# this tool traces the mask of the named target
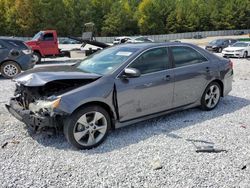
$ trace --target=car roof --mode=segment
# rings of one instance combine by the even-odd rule
[[[167,46],[165,47],[172,46],[195,46],[195,45],[188,43],[172,42],[166,42],[162,43],[130,43],[120,44],[119,46],[127,47],[130,48],[130,47],[132,48],[136,48],[145,49],[154,47]]]

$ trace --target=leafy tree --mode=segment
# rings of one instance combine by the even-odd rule
[[[132,35],[136,33],[137,31],[137,25],[136,21],[133,16],[133,12],[128,0],[124,0],[122,1],[118,1],[116,2],[112,5],[110,13],[109,13],[103,18],[105,19],[103,24],[102,31],[103,35]]]

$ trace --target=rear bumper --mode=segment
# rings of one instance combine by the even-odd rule
[[[223,96],[225,96],[229,94],[229,93],[232,89],[233,75],[233,70],[232,70],[225,76],[224,81],[224,91]]]
[[[27,126],[34,128],[52,127],[56,127],[56,124],[55,117],[45,116],[43,116],[35,114],[29,110],[24,109],[18,102],[15,98],[12,98],[9,105],[5,105],[7,109],[14,117],[20,121],[24,122]]]

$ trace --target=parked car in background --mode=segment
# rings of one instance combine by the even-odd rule
[[[58,46],[60,50],[65,51],[80,50],[83,45],[83,43],[79,41],[73,39],[67,38],[63,38],[59,39],[59,41]]]
[[[12,78],[18,74],[23,70],[27,70],[33,68],[35,64],[33,60],[33,53],[31,49],[27,46],[23,43],[25,42],[12,38],[0,38],[0,63],[1,75],[5,77],[6,78]]]
[[[193,38],[194,39],[200,39],[205,38],[200,34],[196,34],[198,35],[194,35]]]
[[[67,56],[65,57],[70,57],[70,52],[68,51],[63,51],[59,49],[58,42],[57,32],[54,30],[44,30],[46,31],[41,31],[36,34],[30,41],[26,41],[26,44],[32,49],[34,53],[33,54],[35,62],[39,63],[41,62],[41,58],[54,57],[62,57]]]
[[[234,32],[234,35],[244,35],[246,33],[243,31],[238,31]]]
[[[204,48],[207,50],[215,52],[221,53],[223,49],[229,46],[234,44],[234,43],[238,41],[235,39],[217,39],[212,41]]]
[[[231,46],[224,49],[223,49],[222,53],[223,57],[238,57],[238,58],[242,57],[243,58],[247,58],[250,54],[250,42],[237,42]]]
[[[116,45],[112,47],[99,51],[82,61],[73,65],[58,66],[38,68],[22,73],[15,78],[16,86],[15,96],[10,99],[10,103],[6,106],[10,113],[15,117],[36,130],[53,129],[58,130],[63,129],[65,135],[67,139],[71,144],[80,149],[89,149],[97,146],[102,143],[107,136],[110,129],[114,129],[165,114],[198,106],[207,111],[212,110],[218,105],[220,98],[225,96],[232,90],[233,68],[232,62],[228,59],[224,59],[212,54],[201,48],[192,44],[176,43],[148,43]]]
[[[119,44],[125,43],[132,38],[125,36],[121,36],[123,37],[116,37],[113,42],[114,45]]]
[[[139,36],[135,37],[130,37],[130,39],[128,39],[126,43],[149,43],[154,42],[154,40],[148,37],[144,36]]]

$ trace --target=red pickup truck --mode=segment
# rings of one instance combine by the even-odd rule
[[[34,53],[33,52],[34,61],[38,63],[42,62],[41,61],[41,58],[52,57],[70,57],[70,52],[68,51],[61,51],[58,46],[58,41],[57,32],[54,30],[44,30],[46,31],[41,31],[36,34],[32,39],[32,40],[25,42],[27,45],[31,47]]]

